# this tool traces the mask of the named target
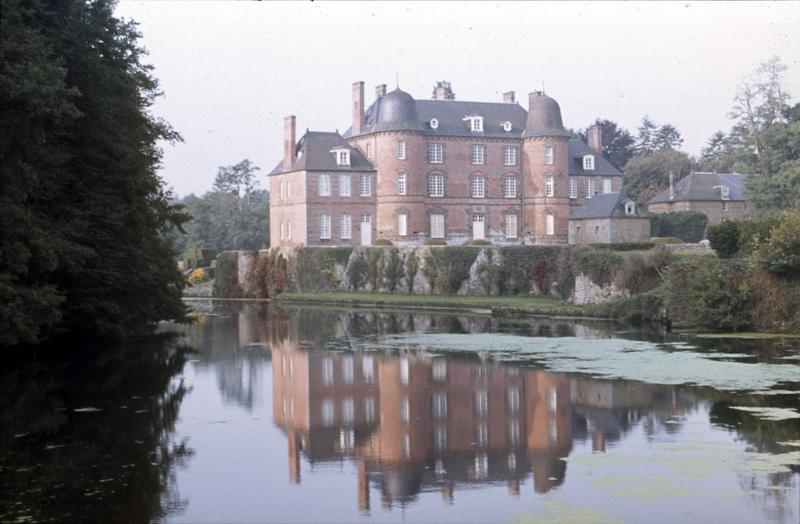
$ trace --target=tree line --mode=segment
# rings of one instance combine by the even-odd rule
[[[628,195],[643,204],[668,186],[668,175],[671,170],[680,178],[695,170],[755,174],[760,175],[749,180],[747,190],[755,207],[760,210],[778,210],[796,207],[800,201],[800,102],[790,106],[790,96],[785,86],[786,65],[776,56],[759,65],[755,72],[747,76],[737,88],[732,108],[728,115],[733,124],[727,132],[718,129],[708,140],[699,157],[692,157],[681,150],[683,139],[679,131],[671,124],[658,124],[645,114],[634,135],[611,120],[597,118],[594,124],[602,127],[604,140],[603,157],[624,173],[623,186]],[[586,141],[587,129],[576,132]]]
[[[189,218],[171,203],[169,194],[157,172],[162,157],[159,141],[180,141],[180,136],[165,122],[151,115],[150,109],[159,92],[151,67],[142,62],[143,52],[135,24],[114,17],[114,1],[42,0],[38,1],[0,0],[0,174],[0,347],[30,344],[66,335],[96,339],[140,334],[158,320],[187,318],[182,299],[183,278],[176,266],[168,231]]]

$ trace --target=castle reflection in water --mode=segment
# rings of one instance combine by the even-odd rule
[[[456,490],[488,484],[506,484],[511,494],[518,494],[530,475],[533,491],[543,494],[564,482],[568,457],[574,442],[590,440],[594,452],[605,452],[607,444],[616,440],[645,414],[663,420],[692,407],[695,399],[672,388],[631,382],[596,380],[481,359],[476,356],[446,357],[418,350],[398,351],[371,350],[366,338],[358,338],[359,322],[369,322],[369,315],[341,314],[338,321],[309,325],[306,314],[302,317],[278,310],[253,338],[265,340],[271,348],[273,381],[273,420],[287,435],[289,480],[301,484],[301,453],[312,464],[353,460],[358,468],[358,506],[365,511],[370,509],[370,485],[379,487],[384,507],[412,501],[422,491],[440,491],[445,502],[452,502]],[[431,325],[368,326],[367,333],[430,329]],[[540,324],[534,328],[559,334],[560,326]],[[414,323],[415,315],[400,315],[391,322]],[[346,342],[334,350],[324,349],[332,339]],[[336,332],[320,333],[321,325],[334,325]]]

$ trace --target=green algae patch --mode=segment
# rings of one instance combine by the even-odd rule
[[[725,333],[704,333],[695,335],[699,338],[720,339],[771,339],[794,338],[800,338],[800,334],[790,333],[753,332],[727,332]]]
[[[800,418],[800,413],[796,409],[771,407],[757,407],[731,406],[731,409],[752,413],[754,416],[763,420],[772,421],[779,421]]]
[[[655,384],[676,385],[689,384],[712,387],[719,390],[738,391],[768,390],[784,382],[798,381],[798,369],[795,365],[739,361],[735,358],[725,358],[724,354],[687,350],[674,351],[671,346],[664,346],[649,342],[620,339],[561,337],[529,337],[507,334],[472,334],[404,333],[383,336],[377,341],[380,347],[396,349],[418,349],[433,352],[461,352],[490,353],[495,360],[534,362],[553,372],[582,373],[601,378],[635,380]]]
[[[553,501],[547,501],[538,508],[534,513],[530,514],[518,515],[514,520],[514,524],[594,524],[599,522],[611,524],[622,524],[624,521],[614,517],[610,513],[587,507],[574,506],[559,502]]]

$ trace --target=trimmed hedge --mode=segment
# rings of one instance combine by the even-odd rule
[[[444,294],[453,294],[457,293],[462,284],[469,276],[471,267],[480,252],[480,248],[469,246],[451,246],[441,249],[431,249],[425,260],[423,271],[434,292]]]
[[[651,221],[651,235],[655,237],[679,237],[683,242],[690,243],[694,243],[698,242],[704,238],[708,219],[705,214],[694,211],[678,211],[680,212],[662,213],[654,213],[650,215]]]

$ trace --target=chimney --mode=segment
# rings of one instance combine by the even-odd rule
[[[352,94],[353,96],[353,115],[352,128],[353,134],[360,134],[364,125],[364,81],[353,82]]]
[[[587,130],[587,134],[588,144],[598,155],[602,156],[604,144],[603,143],[603,138],[602,127],[598,125],[593,125]]]
[[[673,171],[669,171],[669,197],[672,201],[675,197],[675,175]]]
[[[380,84],[375,87],[375,99],[380,98],[386,95],[387,89],[387,85],[385,84]]]
[[[435,99],[438,100],[446,100],[446,86],[442,83],[438,83],[435,90]]]
[[[503,102],[506,103],[514,104],[515,102],[515,92],[513,91],[510,91],[503,93]]]
[[[283,169],[290,169],[296,156],[296,117],[292,115],[284,118],[284,148]]]

